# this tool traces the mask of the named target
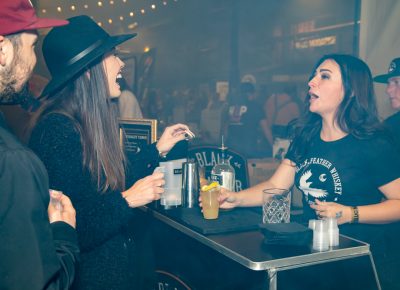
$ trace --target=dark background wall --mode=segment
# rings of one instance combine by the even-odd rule
[[[123,50],[139,58],[146,46],[156,50],[154,72],[152,86],[160,88],[173,88],[185,86],[197,86],[204,83],[212,84],[220,80],[237,80],[245,74],[255,75],[258,84],[268,84],[272,82],[287,82],[304,83],[315,61],[323,54],[333,52],[357,53],[356,44],[358,40],[357,30],[358,12],[356,8],[358,1],[354,0],[180,0],[157,1],[131,0],[114,0],[112,6],[109,0],[103,2],[102,8],[97,6],[98,1],[90,0],[76,1],[74,12],[70,8],[74,1],[48,0],[36,0],[39,14],[64,18],[81,14],[91,15],[97,21],[101,22],[104,28],[111,33],[121,33],[138,32],[138,37],[123,46]],[[315,47],[306,47],[312,40],[321,42]],[[134,11],[134,17],[129,16],[129,11]],[[57,7],[61,7],[63,12],[57,12]],[[111,25],[107,22],[110,18],[114,21]],[[322,39],[333,36],[334,40]],[[156,9],[151,9],[151,4],[156,5]],[[124,21],[119,20],[120,15],[124,17]],[[140,9],[145,9],[145,13],[141,14]],[[89,8],[84,8],[85,3]]]
[[[126,63],[125,74],[136,90],[140,76],[140,63],[146,47],[154,53],[154,65],[148,86],[166,91],[177,89],[207,87],[214,91],[216,81],[230,81],[231,87],[235,87],[244,75],[250,74],[255,77],[257,90],[261,102],[273,92],[287,86],[296,87],[298,97],[302,98],[307,90],[307,80],[313,65],[321,55],[334,52],[358,54],[360,0],[152,0],[32,0],[39,15],[45,17],[66,18],[77,15],[86,14],[90,16],[111,34],[138,33],[137,37],[121,46],[119,50]],[[24,125],[28,116],[20,107],[0,107],[19,136],[23,135]],[[49,77],[39,50],[36,72],[39,76]],[[44,78],[36,78],[34,83],[41,88],[45,83]],[[40,30],[42,38],[47,30]],[[142,95],[135,90],[140,101]],[[38,49],[41,50],[39,41]]]

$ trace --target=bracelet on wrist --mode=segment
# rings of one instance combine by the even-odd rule
[[[159,158],[165,159],[167,154],[160,151],[158,151],[159,155]]]
[[[352,206],[351,208],[352,212],[352,216],[351,223],[358,223],[359,221],[359,211],[357,206]]]

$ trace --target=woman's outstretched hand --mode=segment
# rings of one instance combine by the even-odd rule
[[[224,188],[221,188],[221,192],[218,198],[218,199],[220,203],[220,208],[225,209],[230,209],[235,208],[238,204],[238,200],[235,192],[229,191]]]
[[[185,139],[186,139],[186,135],[191,133],[191,132],[188,126],[183,124],[176,124],[166,128],[158,141],[156,146],[158,151],[163,155],[165,155],[174,147],[176,143]]]
[[[218,197],[219,205],[220,208],[223,209],[230,209],[234,208],[238,205],[238,201],[234,192],[229,191],[224,188],[221,188],[221,191]],[[199,198],[199,205],[202,209],[202,204],[201,195]]]

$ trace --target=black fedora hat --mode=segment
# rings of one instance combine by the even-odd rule
[[[388,73],[386,74],[376,76],[373,80],[376,82],[381,83],[387,83],[388,79],[393,78],[391,77],[396,77],[400,76],[400,58],[397,58],[392,60],[389,66]]]
[[[65,26],[53,28],[44,39],[42,49],[45,61],[51,76],[51,80],[44,89],[40,97],[41,98],[53,93],[99,57],[110,51],[116,46],[136,36],[136,34],[128,34],[115,36],[111,36],[99,26],[89,17],[84,15],[69,18],[69,24]]]

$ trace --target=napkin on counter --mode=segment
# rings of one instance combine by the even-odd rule
[[[312,230],[298,223],[277,223],[273,224],[259,224],[261,231],[264,235],[264,244],[271,245],[297,245],[301,246],[308,245],[312,242],[312,237],[313,233]]]
[[[198,208],[180,208],[182,209],[170,210],[165,211],[165,214],[174,217],[193,229],[203,234],[217,234],[231,232],[235,232],[258,229],[259,224],[262,219],[261,213],[251,208],[236,208],[228,211],[220,210],[218,219],[210,220],[204,219],[200,209]]]

